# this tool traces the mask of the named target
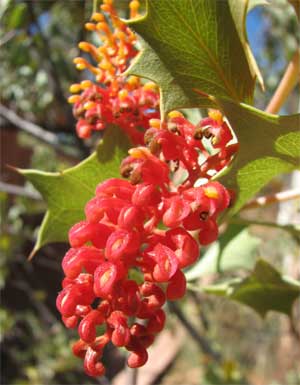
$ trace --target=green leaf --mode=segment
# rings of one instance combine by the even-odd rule
[[[261,241],[258,237],[250,234],[248,229],[244,226],[232,224],[227,229],[225,233],[219,237],[218,241],[211,245],[205,253],[194,266],[185,273],[186,277],[188,281],[194,280],[207,274],[220,273],[227,271],[239,269],[244,269],[251,270],[254,266],[258,247]]]
[[[257,1],[241,0],[238,1],[234,0],[230,0],[228,2],[231,12],[236,28],[244,49],[248,62],[252,77],[257,78],[263,90],[264,90],[264,84],[262,76],[248,42],[246,28],[246,17],[248,12],[250,8],[252,9],[256,6],[262,3]]]
[[[291,316],[292,303],[300,296],[300,282],[293,280],[290,278],[282,276],[273,266],[264,260],[260,259],[256,264],[254,270],[251,275],[246,278],[241,280],[237,279],[231,281],[224,284],[207,287],[204,290],[208,293],[226,297],[230,299],[235,300],[251,307],[263,317],[270,310],[281,312]]]
[[[27,5],[24,3],[19,3],[12,8],[12,11],[8,17],[7,22],[7,28],[10,29],[15,29],[19,28],[24,25],[24,24],[27,20]]]
[[[129,147],[127,140],[117,127],[112,127],[106,131],[104,137],[97,149],[91,156],[76,166],[61,172],[54,173],[50,173],[33,170],[19,170],[34,186],[42,195],[48,205],[48,210],[45,216],[39,231],[37,241],[33,251],[32,255],[44,245],[53,242],[60,242],[67,241],[69,228],[79,221],[84,219],[84,209],[85,205],[94,195],[96,186],[102,181],[109,178],[119,176],[119,166],[122,159],[126,153]]]
[[[300,114],[285,116],[281,116],[271,115],[244,104],[237,104],[231,101],[225,100],[217,100],[218,104],[227,118],[237,137],[240,145],[239,150],[228,172],[224,175],[216,176],[226,187],[234,190],[237,195],[233,206],[229,213],[235,214],[245,203],[274,177],[282,173],[286,173],[299,168],[300,164]]]
[[[144,49],[128,71],[137,75],[148,78],[158,83],[161,88],[162,97],[161,104],[162,116],[169,110],[177,108],[190,107],[206,107],[213,104],[209,101],[202,97],[206,94],[222,97],[226,97],[238,101],[252,102],[255,79],[251,74],[245,53],[234,23],[228,2],[216,0],[182,0],[174,2],[167,0],[147,0],[147,14],[140,19],[129,21],[129,25],[145,40]],[[169,90],[175,90],[174,94]]]

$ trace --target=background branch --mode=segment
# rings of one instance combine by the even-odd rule
[[[300,71],[300,59],[299,48],[295,53],[284,74],[271,100],[267,106],[265,110],[266,112],[274,114],[278,113],[280,109],[285,102],[287,98],[296,85],[299,79]]]
[[[3,118],[11,123],[15,126],[33,136],[44,143],[51,146],[55,149],[60,153],[64,155],[72,158],[72,160],[78,160],[78,156],[76,156],[76,152],[72,149],[62,145],[57,137],[54,133],[50,132],[34,123],[30,122],[19,116],[13,111],[1,104],[0,105],[0,114]]]

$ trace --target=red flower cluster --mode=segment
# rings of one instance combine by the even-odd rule
[[[96,75],[97,85],[88,80],[72,86],[71,91],[82,93],[72,96],[79,137],[88,137],[92,130],[103,130],[108,123],[118,124],[135,142],[146,146],[131,149],[121,165],[121,174],[125,179],[110,179],[98,185],[95,197],[86,204],[85,211],[86,219],[72,227],[69,233],[70,249],[64,257],[62,264],[65,275],[63,287],[57,298],[57,307],[62,315],[63,321],[68,328],[78,328],[79,340],[73,347],[74,354],[83,359],[86,373],[91,376],[104,375],[105,369],[101,361],[105,346],[110,342],[129,351],[128,365],[133,368],[144,365],[148,358],[147,349],[164,326],[165,318],[163,307],[166,300],[175,300],[182,297],[186,290],[186,280],[182,270],[195,262],[200,254],[199,247],[213,242],[218,236],[217,218],[230,204],[230,194],[223,185],[209,179],[229,163],[237,148],[231,131],[219,111],[211,110],[208,118],[203,119],[198,125],[193,125],[178,111],[169,112],[167,121],[159,121],[157,88],[151,83],[142,84],[138,78],[119,76],[137,52],[134,47],[135,36],[117,16],[110,0],[105,0],[102,9],[108,14],[115,29],[111,31],[103,15],[99,13],[93,15],[94,23],[88,23],[87,28],[100,34],[103,44],[98,48],[88,43],[81,43],[80,48],[91,54],[98,64],[96,68],[82,58],[74,59],[79,69],[87,68]],[[136,17],[139,2],[135,0],[130,2],[131,16]],[[138,282],[133,279],[134,274],[141,278]],[[201,177],[202,185],[194,187]]]
[[[88,69],[96,78],[96,84],[86,80],[78,84],[73,84],[70,88],[70,92],[81,94],[70,96],[69,101],[74,104],[73,112],[78,121],[76,127],[78,136],[82,138],[89,138],[92,131],[101,131],[109,124],[117,124],[131,139],[134,144],[143,144],[143,131],[149,127],[149,119],[159,117],[159,95],[158,90],[154,83],[142,84],[139,78],[121,75],[139,51],[135,48],[136,36],[118,17],[111,1],[106,0],[102,6],[107,18],[101,13],[93,13],[92,22],[86,23],[86,29],[99,35],[101,45],[97,47],[87,42],[79,42],[79,48],[90,55],[98,66],[94,66],[84,58],[78,57],[73,60],[79,70]],[[130,2],[131,17],[136,17],[139,5],[138,1],[134,0]]]
[[[218,235],[217,216],[228,207],[230,200],[229,192],[219,182],[208,182],[199,187],[191,187],[198,171],[198,177],[202,174],[196,159],[203,147],[200,141],[194,138],[198,129],[193,126],[178,112],[172,112],[166,126],[155,120],[150,121],[151,127],[145,134],[149,148],[145,147],[134,148],[129,151],[130,155],[121,164],[122,175],[129,177],[130,181],[119,179],[110,179],[100,184],[96,190],[96,197],[88,202],[85,209],[86,219],[72,227],[69,233],[69,240],[72,247],[65,256],[62,264],[66,277],[63,282],[63,289],[57,299],[57,306],[62,315],[65,325],[70,328],[78,327],[80,339],[73,347],[74,354],[84,359],[85,372],[92,376],[102,375],[105,369],[101,362],[104,347],[110,340],[116,347],[124,346],[129,352],[128,365],[133,368],[143,365],[147,360],[147,347],[153,343],[155,336],[164,326],[165,314],[162,308],[166,300],[177,300],[185,294],[186,282],[182,269],[194,263],[199,258],[199,245],[205,245],[214,241]],[[170,178],[171,161],[177,161],[178,173],[185,169],[188,173],[187,180],[176,188]],[[143,278],[141,285],[130,278],[132,271],[138,272]],[[197,231],[198,243],[188,231]],[[98,336],[97,329],[99,325],[103,327],[102,335]]]
[[[69,233],[69,240],[72,247],[64,257],[62,264],[66,277],[63,282],[63,289],[57,297],[57,306],[67,327],[74,328],[79,323],[78,330],[80,339],[73,347],[74,354],[83,358],[86,373],[92,376],[103,375],[104,368],[100,361],[104,346],[110,341],[117,347],[123,346],[131,352],[127,362],[130,367],[139,367],[147,361],[147,348],[154,340],[156,333],[160,332],[164,326],[165,314],[162,308],[166,299],[173,300],[183,297],[186,289],[186,282],[182,269],[195,262],[199,255],[199,245],[187,230],[199,230],[198,240],[202,244],[207,244],[216,239],[218,232],[215,220],[218,214],[229,205],[229,195],[226,189],[217,182],[210,182],[201,187],[187,189],[182,193],[168,192],[162,177],[155,184],[145,176],[144,181],[135,186],[126,180],[118,179],[111,179],[97,186],[96,196],[86,206],[86,220],[73,226]],[[142,273],[144,282],[140,285],[130,278],[130,273],[133,269]],[[151,157],[145,161],[145,167],[156,169],[157,163],[152,163]],[[105,331],[102,336],[97,336],[96,328],[101,325],[105,326]],[[159,230],[157,226],[161,222],[169,229]],[[136,321],[129,321],[132,316]],[[139,324],[138,319],[144,321]]]

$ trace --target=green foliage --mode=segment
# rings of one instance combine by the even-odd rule
[[[241,269],[252,269],[254,265],[258,247],[261,241],[258,237],[251,235],[247,227],[240,225],[236,225],[232,224],[226,229],[225,233],[220,236],[218,240],[208,248],[204,255],[200,257],[199,261],[190,269],[185,274],[188,281],[194,280],[207,274],[220,273]]]
[[[208,293],[226,297],[233,300],[240,302],[249,306],[262,316],[265,316],[266,313],[271,310],[281,312],[291,316],[293,302],[300,296],[300,282],[292,280],[290,278],[282,276],[273,266],[264,260],[258,260],[252,273],[247,277],[243,279],[238,278],[225,283],[204,288],[204,290]]]
[[[68,229],[77,222],[84,219],[84,207],[88,200],[92,198],[95,192],[96,186],[102,181],[109,178],[118,176],[120,161],[124,157],[129,146],[127,141],[117,127],[112,127],[106,130],[105,136],[94,153],[88,158],[74,167],[61,172],[53,173],[44,172],[33,170],[19,170],[34,186],[42,195],[48,205],[48,210],[45,216],[39,232],[37,241],[33,251],[33,254],[44,245],[51,242],[67,241]]]
[[[239,105],[233,102],[226,100],[218,100],[218,103],[229,121],[238,139],[240,147],[229,172],[220,179],[227,187],[233,189],[237,195],[231,214],[236,212],[253,196],[274,177],[282,173],[289,172],[295,169],[299,169],[300,163],[300,134],[299,130],[300,122],[300,115],[282,116],[277,116],[265,113],[252,107],[242,104]]]
[[[161,109],[163,114],[172,109],[197,106],[202,107],[212,106],[210,101],[194,91],[206,94],[229,98],[239,102],[252,102],[255,78],[251,73],[245,52],[237,31],[228,2],[215,0],[183,0],[175,4],[167,0],[154,1],[148,0],[147,5],[147,13],[143,18],[129,22],[130,26],[147,42],[144,50],[137,59],[130,72],[150,79],[158,83],[161,88],[162,96],[162,102]],[[244,13],[236,14],[236,18],[244,18]],[[169,93],[175,90],[175,95]]]

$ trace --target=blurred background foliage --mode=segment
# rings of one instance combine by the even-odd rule
[[[107,378],[97,379],[87,378],[83,373],[81,362],[72,356],[69,342],[77,336],[64,328],[55,307],[55,301],[62,277],[60,261],[68,245],[56,244],[45,246],[30,264],[26,259],[33,246],[36,233],[46,207],[32,187],[19,176],[8,169],[7,164],[17,167],[56,171],[76,163],[90,152],[90,143],[79,141],[74,133],[74,119],[67,101],[69,85],[82,76],[73,68],[72,59],[79,54],[77,42],[86,39],[83,25],[92,11],[92,1],[37,0],[33,1],[0,0],[0,77],[1,115],[0,119],[1,137],[1,167],[0,202],[1,206],[0,265],[1,306],[0,311],[1,333],[1,372],[3,384],[28,385],[49,384],[108,384],[114,381],[115,374],[123,368],[124,357],[111,347],[105,356],[108,367]],[[227,300],[197,293],[190,292],[177,309],[171,309],[168,325],[176,340],[180,328],[184,329],[185,336],[179,353],[176,358],[155,383],[166,385],[187,384],[292,384],[300,383],[299,329],[284,316],[271,312],[264,321],[250,309]],[[256,89],[256,104],[260,109],[266,106],[299,42],[299,32],[294,11],[285,0],[276,0],[269,6],[255,8],[248,14],[247,27],[250,42],[264,78],[267,92]],[[299,274],[299,243],[292,235],[280,230],[251,226],[250,231],[262,240],[256,252],[288,273]],[[223,359],[222,364],[207,355],[191,334],[191,328],[209,340],[214,348],[221,352]],[[251,212],[247,218],[260,218],[276,221],[284,208],[274,205],[267,209]],[[292,182],[290,178],[278,178],[267,188],[266,192],[275,192],[289,186]],[[296,112],[299,104],[299,93],[295,89],[282,113]],[[30,133],[24,128],[28,122],[37,124],[41,130]],[[294,307],[294,323],[300,322],[299,300]],[[179,310],[191,326],[186,327],[178,315]],[[116,3],[123,9],[127,2],[123,0]],[[200,278],[209,284],[211,275]]]

